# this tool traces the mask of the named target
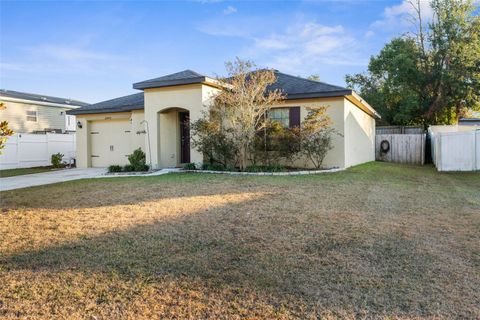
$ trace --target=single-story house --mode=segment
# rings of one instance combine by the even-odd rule
[[[458,125],[461,126],[480,126],[480,111],[474,111],[470,110],[470,115],[466,117],[462,117],[458,119]]]
[[[471,117],[473,118],[460,118],[458,121],[458,125],[467,126],[480,126],[480,118],[475,118]]]
[[[190,70],[180,72],[145,81],[134,83],[133,88],[142,92],[82,107],[68,112],[77,117],[77,143],[76,158],[78,167],[103,167],[113,164],[128,164],[127,156],[135,149],[140,147],[146,152],[148,162],[155,168],[175,167],[190,162],[201,163],[203,159],[201,154],[191,146],[187,119],[192,122],[200,118],[215,96],[223,88],[217,80]],[[308,107],[323,105],[328,107],[328,113],[332,120],[334,128],[342,135],[334,137],[334,147],[328,154],[324,162],[324,166],[342,168],[375,160],[375,119],[380,117],[372,107],[352,90],[345,88],[294,76],[275,71],[277,79],[271,89],[281,89],[286,96],[286,100],[269,114],[286,124],[295,124],[307,115]],[[308,166],[305,161],[298,166]]]
[[[8,121],[10,130],[11,129],[16,133],[60,132],[71,132],[76,130],[76,121],[74,115],[67,115],[66,111],[89,105],[80,101],[64,98],[55,97],[44,95],[21,92],[10,90],[0,89],[0,101],[6,108],[0,111],[0,119],[3,121]]]

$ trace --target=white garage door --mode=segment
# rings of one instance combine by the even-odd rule
[[[124,165],[128,163],[128,159],[127,157],[131,152],[130,143],[131,137],[129,120],[107,120],[103,121],[92,121],[90,127],[91,167],[106,167],[113,164],[120,165]]]

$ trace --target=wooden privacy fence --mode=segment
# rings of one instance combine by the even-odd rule
[[[378,134],[377,132],[375,146],[376,154],[376,160],[401,163],[410,164],[419,164],[423,165],[425,162],[425,150],[426,136],[424,133],[418,134]]]
[[[377,135],[384,134],[423,134],[425,130],[424,129],[423,127],[415,126],[380,126],[376,127],[376,133]]]
[[[75,134],[56,134],[52,133],[42,134],[33,134],[17,133],[7,139],[5,147],[1,152],[0,159],[0,169],[26,168],[40,166],[47,166],[51,165],[51,155],[59,152],[64,154],[63,161],[70,162],[75,156]]]

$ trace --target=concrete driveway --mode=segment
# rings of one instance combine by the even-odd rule
[[[106,168],[76,168],[74,169],[66,169],[57,171],[25,175],[2,178],[0,178],[0,191],[4,191],[34,186],[44,185],[49,184],[73,180],[88,178],[94,178],[102,175],[106,173]]]

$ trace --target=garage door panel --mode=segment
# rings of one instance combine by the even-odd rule
[[[92,167],[105,167],[113,164],[124,165],[128,163],[128,156],[131,152],[130,143],[131,138],[130,123],[128,120],[111,120],[107,121],[92,121],[90,125],[90,145],[91,163]]]

